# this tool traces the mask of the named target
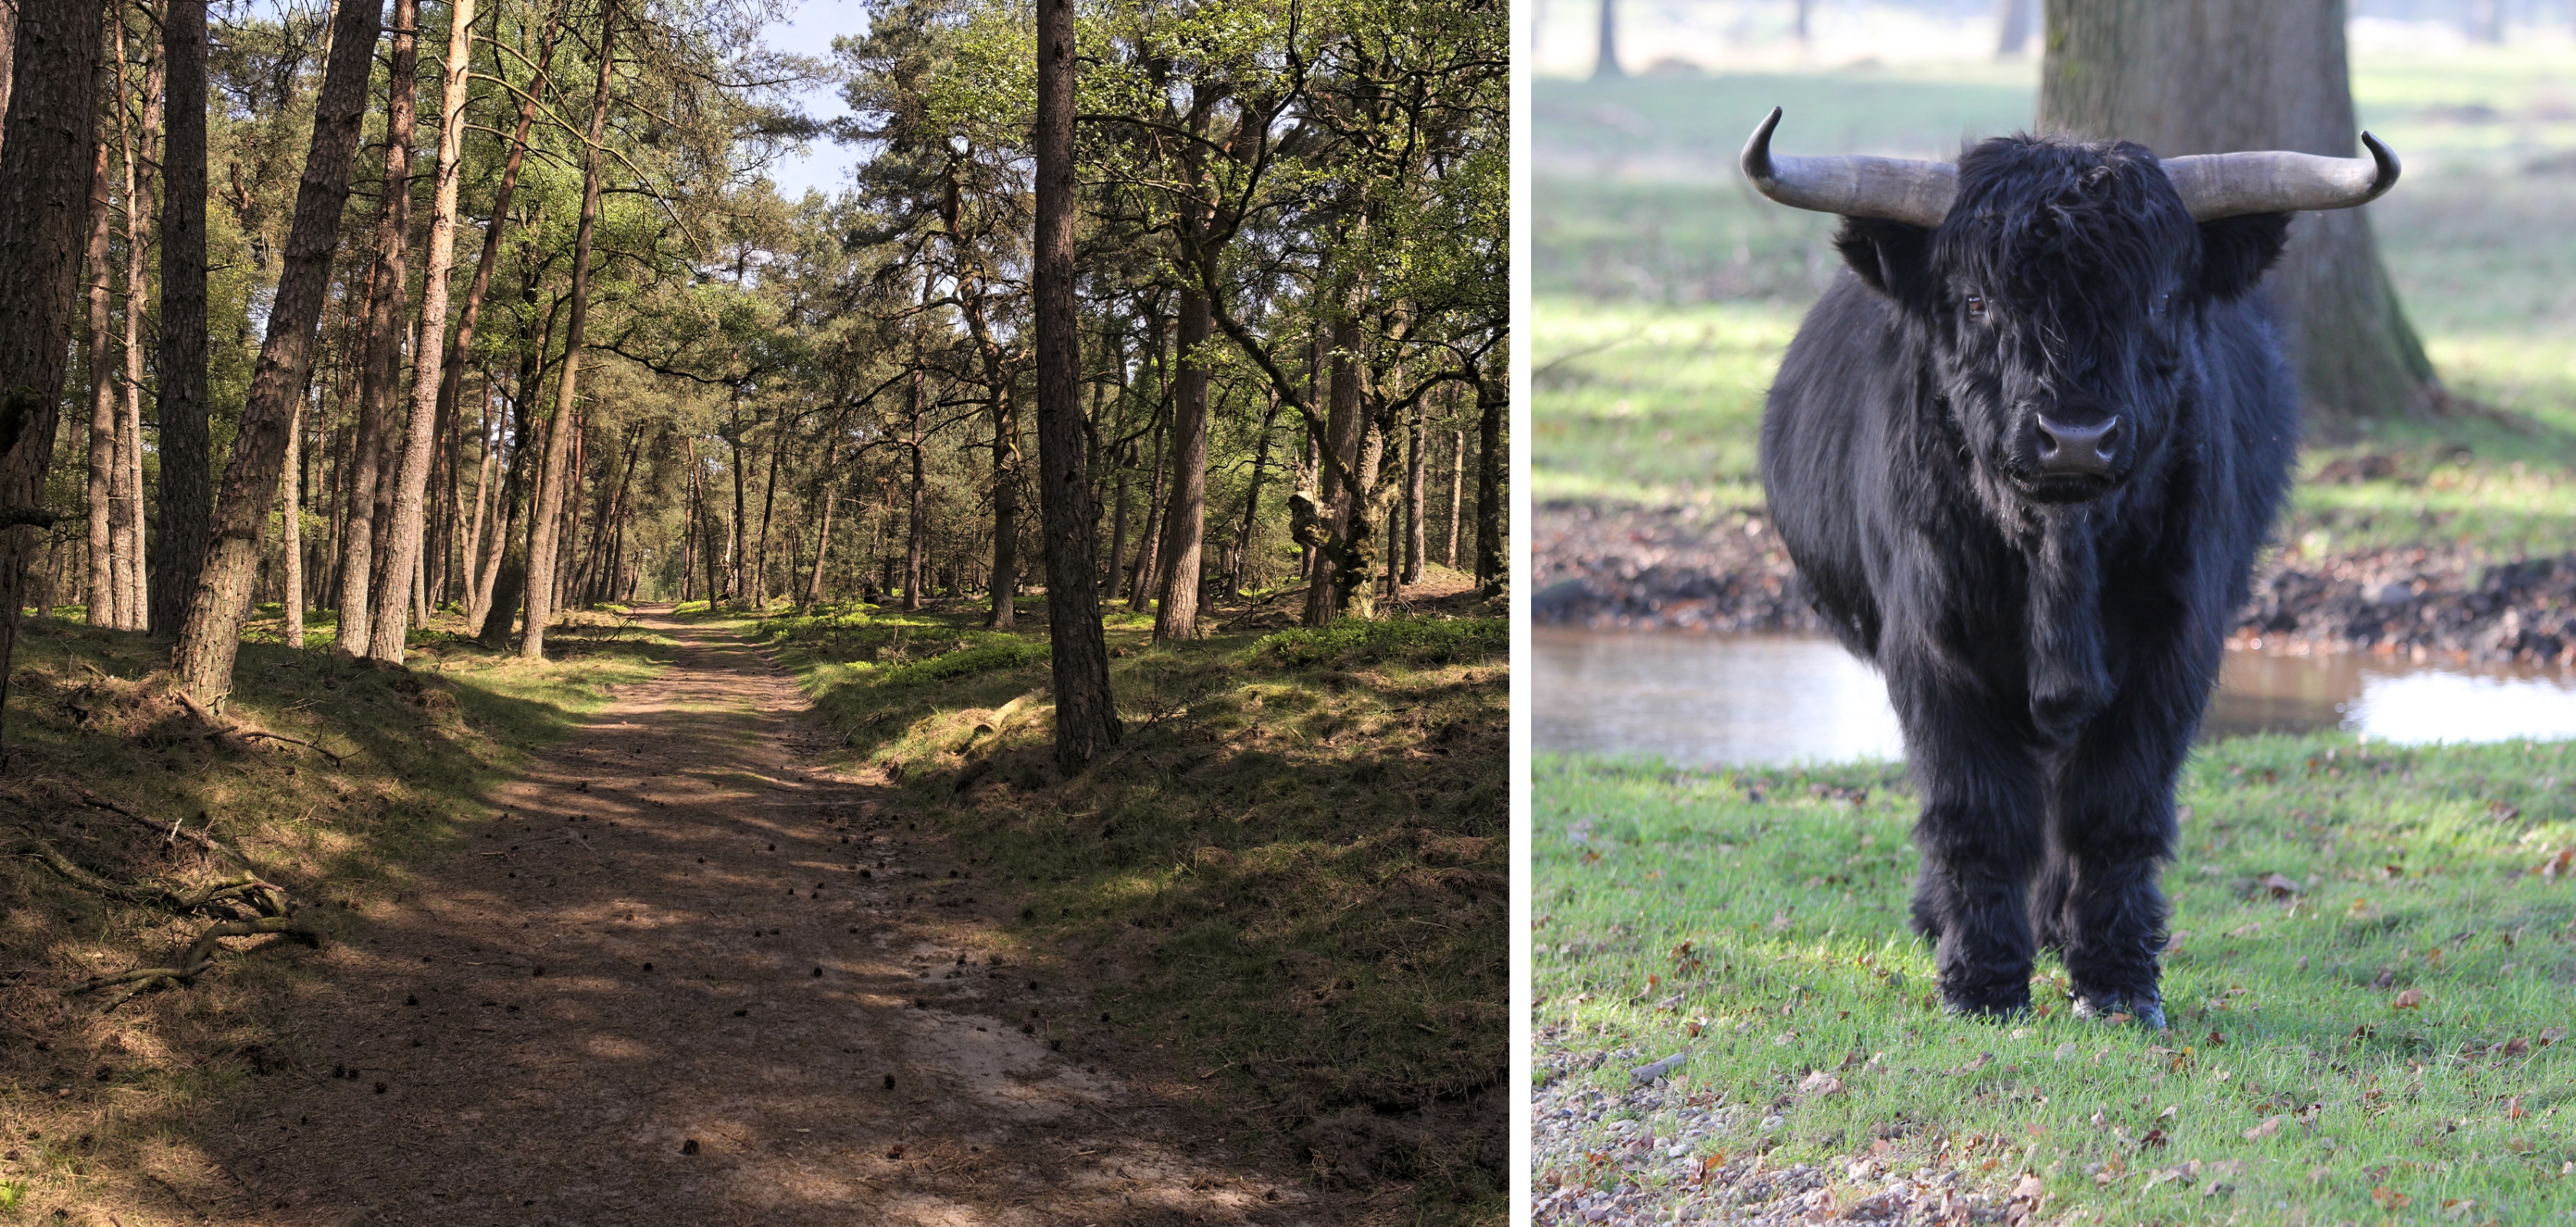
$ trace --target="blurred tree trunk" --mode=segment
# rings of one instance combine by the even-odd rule
[[[173,656],[180,684],[208,701],[229,690],[262,536],[286,453],[286,436],[311,373],[315,345],[366,99],[366,85],[383,14],[372,2],[340,5],[332,30],[334,45],[316,103],[312,134],[276,293],[202,559],[181,569],[195,581]],[[171,40],[173,116],[164,229],[164,355],[171,353],[172,306],[174,253],[194,246],[198,362],[204,352],[203,194],[177,168],[183,158],[193,161],[202,186],[204,148],[202,134],[191,140],[176,121],[181,110],[203,115],[202,86],[193,100],[183,99],[178,39]],[[178,201],[194,198],[193,238],[183,243]],[[170,369],[163,367],[165,432]]]
[[[1998,58],[2010,58],[2022,55],[2027,49],[2035,14],[2035,0],[1996,0],[1995,5],[1998,33],[1996,54]]]
[[[1615,0],[1599,0],[1598,31],[1596,64],[1593,74],[1593,80],[1615,80],[1626,76],[1620,61],[1617,48]]]
[[[2038,122],[2043,130],[2138,141],[2164,156],[2265,149],[2349,157],[2359,152],[2345,47],[2346,5],[2340,0],[2049,0]],[[2322,439],[2346,438],[2380,420],[2436,417],[2444,401],[2437,376],[2379,258],[2365,208],[2311,213],[2296,219],[2284,259],[2266,282],[2286,327],[2291,357],[2302,378],[2309,431]]]

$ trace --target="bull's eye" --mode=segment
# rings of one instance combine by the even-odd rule
[[[1968,318],[1973,322],[1984,323],[1988,318],[1988,306],[1986,301],[1981,295],[1970,294],[1964,297],[1963,307]]]

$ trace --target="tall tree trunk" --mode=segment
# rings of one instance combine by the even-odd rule
[[[41,507],[45,478],[51,463],[69,354],[81,256],[82,201],[91,167],[84,157],[93,132],[103,45],[99,7],[83,0],[19,0],[14,51],[19,65],[0,138],[0,713],[4,710],[28,567],[39,549],[38,530],[53,520]]]
[[[927,576],[929,537],[924,429],[923,376],[916,354],[916,365],[912,373],[908,415],[910,472],[904,609],[910,611],[922,609]]]
[[[1233,564],[1227,578],[1227,595],[1231,597],[1244,590],[1258,518],[1259,499],[1272,446],[1274,427],[1282,403],[1273,388],[1263,418],[1247,491],[1243,519],[1236,541]]]
[[[2351,158],[2358,149],[2346,54],[2347,6],[2340,0],[2049,0],[2038,121],[2044,130],[2135,140],[2165,157],[2268,148]],[[2303,388],[2309,425],[2323,439],[2343,439],[2374,422],[2435,417],[2444,403],[2437,376],[2380,260],[2365,208],[2309,213],[2296,220],[2281,265],[2267,278]]]
[[[816,539],[816,550],[801,603],[806,610],[812,609],[821,600],[823,568],[828,549],[838,497],[838,476],[839,450],[836,444],[828,456],[819,490],[823,504]]]
[[[120,518],[112,530],[123,587],[118,606],[121,628],[144,631],[149,623],[143,546],[147,539],[143,503],[144,482],[141,452],[141,411],[145,371],[142,329],[147,315],[153,169],[160,158],[154,146],[161,133],[167,56],[157,51],[147,57],[139,125],[127,123],[125,107],[116,108],[125,167],[127,261],[126,266],[127,303],[123,325],[123,372],[118,454],[120,469],[114,515]],[[123,39],[116,44],[122,76]],[[201,29],[196,42],[204,44]]]
[[[301,412],[304,398],[297,397],[290,411],[281,485],[282,551],[283,576],[282,603],[286,643],[292,647],[303,648],[305,636],[301,514]]]
[[[169,0],[163,23],[169,122],[163,161],[161,303],[157,393],[160,531],[149,581],[149,628],[157,636],[179,636],[203,579],[197,572],[212,547],[208,514],[212,499],[209,426],[206,207],[207,193],[206,0]],[[292,393],[301,395],[300,372]],[[229,656],[223,678],[229,686]]]
[[[1060,774],[1070,777],[1119,740],[1121,729],[1114,710],[1096,587],[1096,512],[1086,467],[1087,432],[1080,402],[1079,318],[1075,292],[1075,224],[1077,213],[1074,137],[1078,65],[1073,0],[1038,0],[1038,53],[1034,286],[1039,487],[1056,717],[1055,759]]]
[[[1208,301],[1197,292],[1182,292],[1179,321],[1179,368],[1175,398],[1173,482],[1166,522],[1160,584],[1161,597],[1154,633],[1155,641],[1196,639],[1204,542],[1208,420],[1208,377],[1199,348],[1205,345],[1211,328]]]
[[[173,665],[182,685],[205,700],[229,691],[262,533],[286,451],[286,435],[308,378],[366,99],[366,85],[383,14],[374,3],[344,3],[337,9],[324,83],[317,97],[312,135],[277,289],[201,564],[182,568],[198,577],[178,637]],[[195,221],[177,219],[178,204],[164,206],[164,355],[171,353],[170,320],[188,313],[174,308],[173,253],[192,253],[197,261],[194,317],[203,343],[202,135],[187,153],[179,112],[203,116],[202,85],[193,103],[183,101],[181,52],[174,38],[170,48],[173,107],[168,201],[195,200]],[[197,189],[177,170],[184,157],[198,166]],[[165,431],[170,368],[163,366]]]
[[[1504,417],[1509,405],[1508,389],[1502,380],[1489,376],[1476,384],[1480,415],[1476,578],[1480,591],[1491,594],[1501,591],[1507,575],[1506,538]]]
[[[1015,623],[1018,560],[1020,452],[1017,403],[1009,376],[1001,375],[993,384],[991,410],[994,432],[992,482],[993,535],[992,572],[988,587],[991,606],[985,623],[988,629],[1009,630]]]
[[[1160,543],[1166,473],[1168,469],[1166,443],[1170,387],[1167,381],[1164,388],[1166,402],[1152,406],[1155,416],[1152,449],[1154,468],[1148,491],[1144,521],[1140,527],[1137,554],[1130,569],[1131,611],[1150,612],[1156,592],[1157,560]]]
[[[459,543],[461,555],[459,562],[460,577],[470,593],[461,599],[469,613],[480,613],[473,609],[470,591],[479,572],[482,541],[495,474],[499,448],[492,429],[491,394],[490,382],[487,374],[478,430],[478,471],[470,520],[464,524]]]
[[[570,433],[578,429],[576,416],[578,372],[585,335],[592,257],[603,176],[602,143],[614,68],[613,38],[619,5],[613,0],[603,6],[600,34],[599,67],[585,149],[583,198],[577,227],[572,267],[566,349],[558,384],[557,407],[549,431],[537,489],[537,507],[533,520],[520,657],[532,660],[543,660],[543,636],[551,614],[559,530],[568,475],[565,471]]]
[[[1461,523],[1463,484],[1466,450],[1466,435],[1463,427],[1451,430],[1453,450],[1446,546],[1444,553],[1444,565],[1454,570],[1458,567]]]
[[[392,403],[399,384],[398,365],[405,323],[411,184],[411,150],[416,134],[418,0],[394,0],[387,110],[387,159],[376,236],[376,263],[370,282],[355,448],[351,509],[341,548],[341,575],[336,650],[352,656],[369,655],[379,608],[375,603],[378,554],[379,506]],[[383,591],[398,592],[402,577],[391,577]],[[399,621],[399,600],[382,611]]]
[[[402,663],[406,642],[405,618],[394,590],[418,570],[425,517],[425,495],[443,409],[452,411],[453,399],[439,395],[448,306],[448,282],[452,264],[462,166],[461,155],[476,0],[451,0],[451,29],[442,79],[440,138],[433,177],[433,203],[414,361],[413,403],[396,480],[384,581],[379,584],[374,601],[376,616],[367,654],[380,661]]]
[[[1426,474],[1424,405],[1418,399],[1411,411],[1408,433],[1404,500],[1403,551],[1400,582],[1406,584],[1420,583],[1426,552]]]
[[[1354,360],[1359,341],[1359,326],[1355,319],[1339,318],[1332,321],[1326,432],[1320,447],[1331,454],[1319,467],[1319,501],[1331,550],[1320,552],[1309,588],[1305,619],[1307,626],[1326,626],[1349,605],[1354,578],[1364,585],[1367,566],[1346,556],[1354,536],[1367,533],[1366,518],[1358,503],[1367,493],[1340,479],[1340,473],[1357,474],[1361,460],[1363,421],[1359,372]]]
[[[104,124],[93,141],[88,233],[84,263],[88,272],[87,363],[91,387],[87,434],[86,529],[88,586],[86,622],[93,627],[122,627],[113,533],[114,493],[121,476],[115,366],[111,358],[111,191],[109,147]],[[121,30],[111,9],[104,38],[121,45]]]
[[[770,531],[774,511],[779,472],[790,441],[787,434],[791,420],[783,411],[778,422],[779,435],[772,445],[767,478],[764,484],[762,515],[754,551],[753,573],[755,577],[753,585],[755,608],[766,610],[769,600],[768,571]]]

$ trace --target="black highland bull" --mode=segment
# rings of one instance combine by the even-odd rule
[[[1762,475],[1776,527],[1819,609],[1845,646],[1882,670],[1923,796],[1914,923],[1934,943],[1941,990],[1953,1011],[1985,1015],[2025,1010],[2035,947],[2061,951],[2079,1014],[2162,1023],[2158,960],[2168,910],[2156,878],[2176,839],[2173,786],[2219,674],[2224,634],[2286,486],[2298,432],[2298,393],[2258,283],[2282,249],[2292,210],[2357,206],[2394,184],[2396,159],[2365,133],[2370,159],[2253,152],[2162,161],[2139,145],[2014,136],[1969,147],[1955,165],[1870,158],[1789,159],[1769,153],[1776,109],[1745,147],[1743,170],[1773,200],[1845,216],[1836,244],[1849,266],[1804,320],[1770,393],[1762,434]]]

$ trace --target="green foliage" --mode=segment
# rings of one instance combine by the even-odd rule
[[[1266,655],[1290,667],[1395,662],[1423,665],[1443,665],[1501,660],[1509,654],[1508,620],[1393,617],[1373,621],[1342,620],[1324,628],[1293,628],[1266,635],[1253,646],[1255,656]]]
[[[2379,1188],[2427,1208],[2475,1201],[2477,1221],[2555,1222],[2576,1208],[2561,1166],[2576,1159],[2564,982],[2576,960],[2576,892],[2557,854],[2576,843],[2576,744],[2398,748],[2327,736],[2247,738],[2205,746],[2186,770],[2182,848],[2166,875],[2176,937],[2165,977],[2171,1028],[2160,1034],[2072,1019],[2053,957],[2034,976],[2035,1016],[2001,1025],[1955,1019],[1931,1006],[1931,952],[1905,928],[1914,793],[1892,768],[1703,772],[1545,755],[1534,769],[1539,1080],[1623,1091],[1630,1066],[1682,1052],[1677,1079],[1728,1109],[1700,1150],[1736,1152],[1777,1144],[1773,1166],[1864,1153],[1876,1137],[1897,1139],[1884,1168],[1955,1162],[1973,1138],[2010,1138],[2004,1184],[2024,1165],[2044,1175],[2051,1211],[2109,1225],[2200,1221],[2219,1176],[2184,1183],[2155,1175],[2189,1162],[2234,1165],[2224,1209],[2270,1222],[2298,1206],[2321,1222],[2380,1219]],[[1553,1180],[1616,1183],[1621,1167],[1557,1159]],[[1821,1096],[1806,1079],[1820,1069],[1841,1083]],[[1592,1069],[1590,1053],[1635,1053]]]

